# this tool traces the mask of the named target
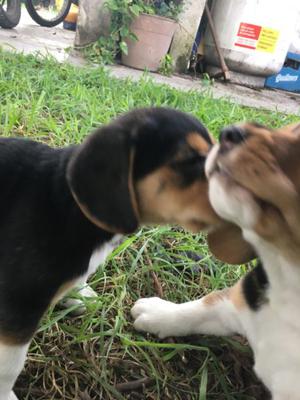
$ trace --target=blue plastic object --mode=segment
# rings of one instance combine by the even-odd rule
[[[276,74],[268,77],[265,81],[265,87],[280,89],[293,92],[300,92],[300,55],[295,53],[288,52],[284,65],[280,71]]]
[[[63,21],[63,28],[67,30],[77,31],[76,30],[76,24],[77,26],[76,22],[73,22]]]

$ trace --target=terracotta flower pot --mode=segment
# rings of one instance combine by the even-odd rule
[[[128,47],[128,55],[122,54],[122,62],[124,65],[139,69],[147,69],[151,71],[157,71],[160,65],[161,59],[167,54],[175,31],[177,27],[177,23],[173,20],[155,15],[142,14],[134,20],[131,25],[130,30],[138,37],[138,41],[134,41],[130,39],[125,39]]]

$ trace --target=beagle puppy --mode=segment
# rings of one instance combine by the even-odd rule
[[[23,366],[29,345],[41,318],[49,305],[57,301],[74,285],[82,284],[116,245],[122,235],[134,232],[141,224],[177,224],[195,231],[207,228],[221,220],[212,208],[208,198],[208,184],[203,170],[207,153],[212,145],[212,140],[206,128],[194,117],[175,110],[164,108],[147,108],[132,111],[99,128],[81,144],[62,148],[54,148],[29,140],[14,138],[0,138],[0,312],[0,400],[16,400],[13,390],[14,383]]]
[[[168,336],[178,336],[192,334],[230,335],[236,333],[246,336],[254,352],[256,373],[271,392],[273,400],[298,400],[300,391],[300,319],[299,315],[300,301],[300,124],[273,131],[257,124],[244,124],[224,129],[220,137],[220,143],[215,145],[211,151],[206,162],[206,172],[209,182],[209,197],[212,205],[219,216],[239,226],[245,239],[254,250],[259,258],[256,267],[231,288],[211,293],[201,299],[181,304],[176,304],[156,298],[140,299],[132,309],[136,329],[157,334],[161,338]],[[218,255],[226,259],[226,250],[223,246]]]

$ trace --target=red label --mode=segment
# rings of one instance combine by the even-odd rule
[[[245,23],[241,22],[240,25],[237,35],[238,36],[251,39],[258,40],[260,34],[261,28],[261,26]]]
[[[235,45],[236,46],[250,49],[254,49],[255,50],[256,48],[257,47],[246,44],[236,42]]]
[[[235,46],[242,47],[249,49],[255,50],[256,48],[258,38],[259,38],[262,27],[256,25],[243,22],[241,22],[239,28],[237,35],[236,41],[234,44]]]

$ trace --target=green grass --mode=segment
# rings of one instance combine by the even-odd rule
[[[129,311],[135,300],[142,296],[151,296],[156,294],[150,271],[155,271],[163,287],[165,298],[180,302],[197,298],[213,290],[232,285],[250,266],[229,266],[218,262],[209,254],[202,234],[194,235],[169,227],[145,228],[127,239],[109,258],[106,264],[92,277],[90,284],[100,294],[96,303],[86,301],[88,311],[84,316],[73,318],[65,310],[51,309],[44,318],[31,346],[25,368],[16,384],[16,393],[24,400],[95,399],[145,399],[158,400],[267,399],[263,389],[256,379],[251,368],[251,351],[241,339],[224,339],[208,337],[182,338],[174,343],[162,342],[151,336],[139,334],[133,330]],[[202,95],[195,92],[185,93],[160,85],[156,85],[146,76],[138,83],[117,80],[111,77],[102,69],[79,69],[57,63],[50,59],[39,59],[0,52],[0,134],[4,136],[18,135],[46,142],[55,147],[81,141],[94,127],[106,122],[118,114],[139,106],[161,105],[174,107],[195,114],[216,136],[222,126],[243,120],[252,120],[275,127],[295,121],[297,117],[242,107],[223,100],[214,100],[208,92]],[[139,379],[144,377],[152,378],[146,386],[130,392],[119,392],[116,384]],[[189,251],[202,256],[201,260],[196,261],[191,258]]]

